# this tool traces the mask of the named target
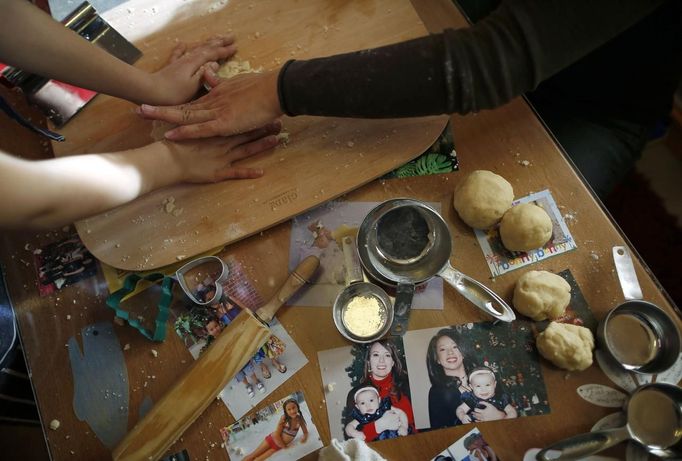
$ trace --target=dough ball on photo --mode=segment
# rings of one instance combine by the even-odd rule
[[[467,176],[457,187],[454,193],[453,205],[462,220],[471,227],[479,229],[486,229],[494,226],[511,206],[514,196],[512,185],[501,176],[486,170],[476,170]]]
[[[506,212],[502,218],[499,230],[503,245],[510,251],[527,251],[541,247],[552,237],[552,222],[549,216],[543,208],[531,203],[524,203],[513,207]]]
[[[547,328],[543,332],[539,334],[536,340],[537,348],[541,355],[558,367],[564,369],[571,371],[581,371],[591,366],[593,361],[592,356],[592,352],[594,348],[594,339],[591,331],[587,328],[581,326],[551,322]]]
[[[536,321],[559,318],[563,314],[570,301],[571,295],[571,288],[568,282],[558,275],[545,271],[529,271],[521,276],[516,283],[513,298],[513,304],[518,312]]]

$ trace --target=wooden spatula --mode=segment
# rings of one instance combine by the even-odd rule
[[[287,279],[274,297],[254,314],[248,309],[243,310],[224,330],[210,346],[181,378],[156,404],[149,412],[126,436],[112,452],[114,461],[159,459],[209,405],[229,382],[267,340],[271,333],[266,323],[272,320],[277,310],[303,285],[307,282],[319,266],[319,259],[313,255],[303,260]]]

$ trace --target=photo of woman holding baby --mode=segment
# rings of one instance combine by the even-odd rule
[[[516,412],[514,407],[499,409],[490,400],[490,382],[483,386],[477,385],[476,391],[487,398],[479,398],[472,407],[463,406],[463,395],[473,395],[474,391],[471,380],[486,378],[490,378],[487,373],[481,373],[476,365],[478,361],[473,351],[467,350],[466,341],[462,339],[454,328],[445,328],[438,331],[430,340],[427,351],[427,368],[431,385],[428,396],[429,417],[431,429],[454,426],[469,422],[488,421],[516,417]],[[496,384],[493,374],[491,381]],[[492,398],[497,391],[492,391]],[[458,416],[458,408],[459,415],[463,417],[464,421]],[[476,370],[475,376],[470,375]],[[486,388],[485,392],[481,389]]]
[[[360,377],[355,376],[355,384],[347,396],[347,404],[342,421],[346,438],[361,438],[367,442],[416,433],[404,358],[392,340],[384,339],[370,344],[364,348],[364,354],[354,354],[357,360],[362,360],[362,373]],[[351,365],[347,370],[352,373],[360,367]]]

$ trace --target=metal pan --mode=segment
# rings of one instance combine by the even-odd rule
[[[566,439],[540,451],[536,456],[537,461],[562,460],[578,460],[629,439],[633,440],[643,446],[650,453],[664,459],[680,459],[682,455],[682,390],[677,386],[661,383],[652,383],[638,387],[629,397],[624,408],[627,415],[627,422],[625,426],[613,429],[583,434]]]
[[[358,234],[358,249],[361,262],[364,268],[371,276],[379,281],[396,287],[396,298],[394,308],[394,324],[391,330],[393,334],[402,334],[406,331],[408,318],[415,286],[425,282],[435,276],[441,277],[474,305],[496,319],[508,322],[515,320],[515,314],[508,304],[494,292],[479,282],[455,269],[450,263],[452,248],[451,236],[447,224],[436,210],[424,203],[413,199],[400,198],[386,201],[371,210],[361,224]]]
[[[600,323],[597,332],[599,346],[610,360],[625,370],[646,374],[663,373],[679,360],[681,343],[680,333],[672,319],[659,307],[642,299],[642,292],[638,282],[632,261],[626,247],[616,246],[612,251],[617,273],[626,301],[610,311]]]

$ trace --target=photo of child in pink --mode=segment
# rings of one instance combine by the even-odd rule
[[[284,412],[279,420],[276,428],[272,433],[268,435],[255,450],[244,457],[242,461],[259,461],[267,459],[279,450],[284,449],[291,445],[300,430],[302,431],[301,444],[306,443],[308,436],[308,429],[304,418],[301,412],[299,404],[296,399],[290,399],[285,401],[282,407]]]
[[[466,391],[461,394],[461,398],[462,402],[456,410],[456,414],[460,421],[465,424],[474,421],[473,414],[474,410],[480,408],[484,408],[483,402],[487,402],[505,414],[504,419],[512,419],[518,416],[516,409],[512,406],[507,395],[497,390],[497,380],[493,371],[487,367],[477,367],[468,374],[468,381],[471,391]]]

